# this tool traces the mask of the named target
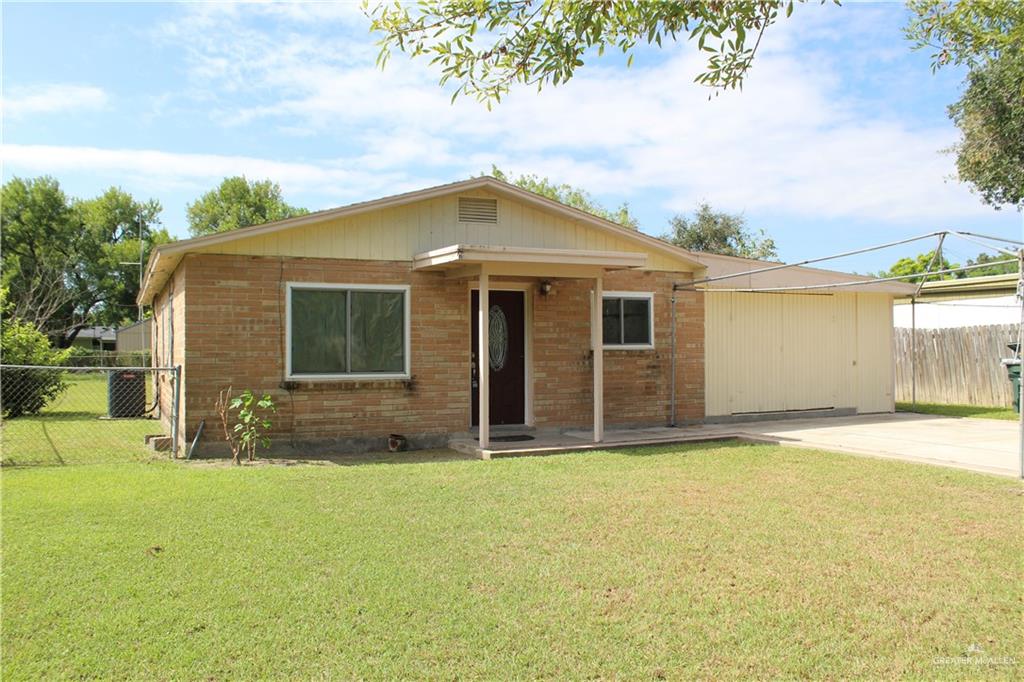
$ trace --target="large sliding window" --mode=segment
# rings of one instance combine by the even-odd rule
[[[289,283],[287,289],[287,324],[286,373],[288,379],[332,379],[409,378],[409,287],[386,285],[348,285]]]
[[[604,347],[612,349],[653,349],[653,292],[606,292],[603,297],[602,307],[603,339]]]

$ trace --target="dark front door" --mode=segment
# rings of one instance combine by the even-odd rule
[[[481,365],[489,371],[490,383],[490,421],[491,425],[514,424],[525,424],[525,314],[524,291],[489,291],[489,352],[482,364],[478,360],[479,332],[479,291],[472,290],[472,423],[475,427],[479,422],[478,369]]]

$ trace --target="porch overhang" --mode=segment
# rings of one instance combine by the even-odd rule
[[[489,275],[506,276],[523,276],[577,278],[590,278],[598,276],[606,271],[642,268],[647,264],[647,253],[604,251],[586,251],[567,249],[530,248],[509,246],[485,246],[456,244],[414,255],[412,269],[418,271],[442,271],[448,277],[460,278],[477,277],[485,270]]]

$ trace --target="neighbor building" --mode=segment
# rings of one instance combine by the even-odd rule
[[[121,352],[146,352],[151,350],[152,342],[152,321],[150,317],[116,329],[116,351]]]
[[[448,438],[474,432],[486,446],[493,426],[545,429],[592,429],[594,441],[602,441],[605,427],[678,424],[781,414],[846,414],[893,411],[892,298],[910,289],[895,283],[855,283],[866,278],[810,268],[794,268],[701,284],[704,278],[750,271],[768,263],[691,252],[489,177],[482,177],[280,221],[158,246],[150,257],[139,301],[153,307],[153,363],[182,367],[180,433],[190,440],[203,420],[214,435],[218,392],[230,387],[270,393],[278,407],[273,426],[277,442],[309,448],[381,447],[390,433],[405,435],[413,447],[443,445]],[[170,414],[171,378],[161,377],[163,415]],[[763,293],[735,292],[753,286],[798,289]]]
[[[938,329],[945,328],[1013,324],[1019,324],[1021,320],[1021,307],[1016,295],[1019,278],[1018,272],[1006,274],[924,282],[917,297],[906,296],[895,298],[894,325],[898,328]]]
[[[92,351],[103,352],[116,350],[116,328],[112,327],[93,326],[80,329],[70,345],[73,347],[80,348]]]

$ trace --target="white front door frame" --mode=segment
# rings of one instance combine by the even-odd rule
[[[523,292],[524,304],[524,346],[525,352],[524,367],[525,379],[524,402],[524,414],[525,426],[531,427],[535,426],[534,402],[533,331],[533,293],[535,286],[534,282],[494,281],[487,275],[487,291],[506,291]],[[472,312],[472,291],[481,289],[479,281],[469,280],[467,288],[467,309],[471,313],[467,316],[469,321],[468,334],[472,339],[472,327],[474,323]],[[469,430],[473,429],[472,418],[472,401],[468,405],[467,422]],[[482,350],[487,348],[482,345],[476,350],[479,358],[488,357]],[[478,369],[478,381],[483,372]],[[485,308],[481,297],[481,309]],[[485,447],[481,436],[481,448]],[[472,362],[472,353],[470,349],[470,362]],[[481,411],[481,425],[483,420]],[[482,322],[477,320],[477,325]]]

